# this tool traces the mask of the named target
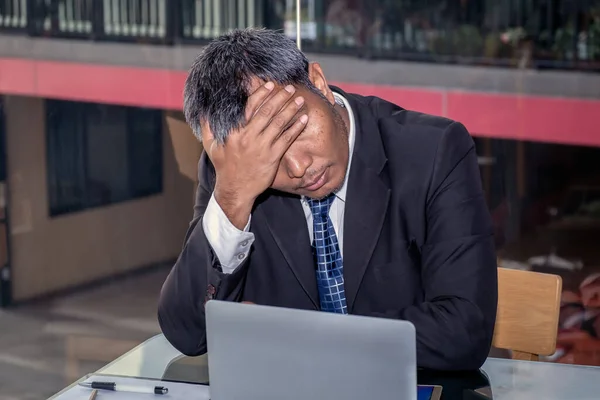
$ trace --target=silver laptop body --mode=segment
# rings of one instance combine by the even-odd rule
[[[254,305],[211,300],[206,305],[207,341],[211,400],[417,400],[416,364],[416,337],[414,325],[406,321]]]

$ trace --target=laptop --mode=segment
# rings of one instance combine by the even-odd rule
[[[417,400],[416,336],[414,327],[410,322],[388,319],[302,310],[210,300],[206,305],[207,342],[211,400],[303,400],[312,399],[335,400],[363,400],[367,399],[390,400]]]

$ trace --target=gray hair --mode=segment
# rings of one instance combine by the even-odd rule
[[[296,46],[295,42],[280,32],[266,29],[250,28],[241,30],[234,30],[217,38],[207,45],[193,63],[185,83],[183,108],[186,120],[197,138],[201,140],[200,121],[206,121],[218,143],[224,143],[230,132],[242,126],[245,122],[244,117],[251,79],[255,77],[265,81],[272,81],[281,85],[295,84],[305,86],[316,92],[309,78],[308,69],[309,63],[307,58]]]

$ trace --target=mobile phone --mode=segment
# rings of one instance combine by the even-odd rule
[[[442,386],[436,385],[418,385],[417,390],[417,400],[440,400],[442,392]]]

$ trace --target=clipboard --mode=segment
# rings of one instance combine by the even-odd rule
[[[155,386],[159,385],[168,388],[168,393],[164,395],[156,395],[126,392],[98,391],[97,400],[185,400],[193,399],[196,400],[210,400],[209,387],[206,385],[135,377],[129,377],[100,374],[88,374],[79,382],[96,381],[109,381],[124,384],[129,384]],[[82,387],[76,383],[60,392],[51,398],[51,400],[77,400],[88,399],[93,389]]]

